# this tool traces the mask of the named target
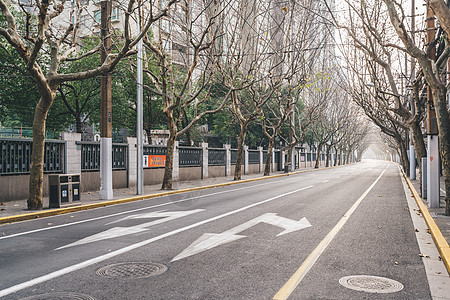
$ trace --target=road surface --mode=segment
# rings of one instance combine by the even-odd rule
[[[423,261],[426,257],[419,248],[401,176],[397,165],[386,162],[368,161],[353,165],[236,185],[157,198],[86,211],[0,226],[0,299],[84,299],[431,299],[430,286]]]

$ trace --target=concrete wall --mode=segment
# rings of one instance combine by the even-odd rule
[[[180,167],[179,172],[180,173],[179,180],[180,181],[198,180],[202,178],[201,177],[202,167]]]
[[[225,175],[225,166],[209,166],[208,169],[209,178],[224,177]]]
[[[96,191],[100,189],[100,171],[96,171],[92,172],[81,172],[81,192]],[[118,170],[113,172],[113,189],[126,188],[127,186],[127,170]]]
[[[255,174],[259,173],[259,164],[249,164],[249,169],[247,174]]]
[[[158,168],[156,169],[144,169],[144,185],[162,184],[163,179],[164,175],[164,168]]]
[[[27,199],[29,194],[29,181],[30,175],[12,175],[10,176],[0,176],[0,202]],[[48,175],[44,174],[43,183],[43,193],[44,197],[48,195]]]

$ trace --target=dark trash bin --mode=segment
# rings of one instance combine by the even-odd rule
[[[80,174],[53,174],[48,176],[49,184],[49,208],[62,208],[60,207],[75,205],[80,204],[81,199],[80,196]]]

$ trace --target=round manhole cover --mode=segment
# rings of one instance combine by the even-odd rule
[[[45,294],[35,295],[28,297],[20,299],[22,300],[95,300],[95,298],[90,296],[78,293],[66,292],[57,292],[53,293],[49,293]]]
[[[164,265],[156,263],[130,263],[122,263],[110,265],[101,268],[96,271],[97,274],[103,277],[115,278],[119,277],[124,278],[142,278],[159,275],[163,273],[167,270],[167,267]]]
[[[347,276],[340,279],[339,283],[343,286],[354,290],[367,292],[372,293],[390,293],[397,292],[403,289],[403,285],[397,281],[387,278],[365,275],[355,275],[353,276]]]

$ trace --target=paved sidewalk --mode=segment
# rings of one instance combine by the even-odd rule
[[[440,195],[441,193],[440,202],[440,208],[429,208],[426,199],[421,199],[427,206],[430,213],[440,230],[442,234],[450,245],[450,216],[445,216],[445,193],[444,180],[442,176],[440,179],[440,189],[441,187]],[[421,194],[420,183],[418,179],[416,180],[411,180],[412,184],[420,196]],[[418,173],[416,178],[419,178]]]
[[[81,205],[98,203],[129,198],[138,196],[136,193],[136,187],[130,188],[114,189],[114,198],[110,200],[99,200],[99,191],[85,192],[81,193]],[[233,177],[224,177],[210,178],[202,180],[198,180],[179,182],[173,182],[173,190],[179,190],[200,187],[233,182]],[[27,210],[27,199],[22,200],[10,201],[1,203],[0,208],[0,218],[31,213],[35,211]],[[152,195],[167,191],[161,190],[161,184],[156,184],[154,185],[148,185],[144,186],[144,191],[143,195]],[[250,175],[243,175],[242,180],[259,178],[263,177],[262,174],[254,174]],[[49,197],[43,197],[43,211],[49,210]],[[313,168],[302,168],[295,171],[301,171],[310,170]],[[270,174],[272,175],[279,175],[285,172],[276,172]]]

